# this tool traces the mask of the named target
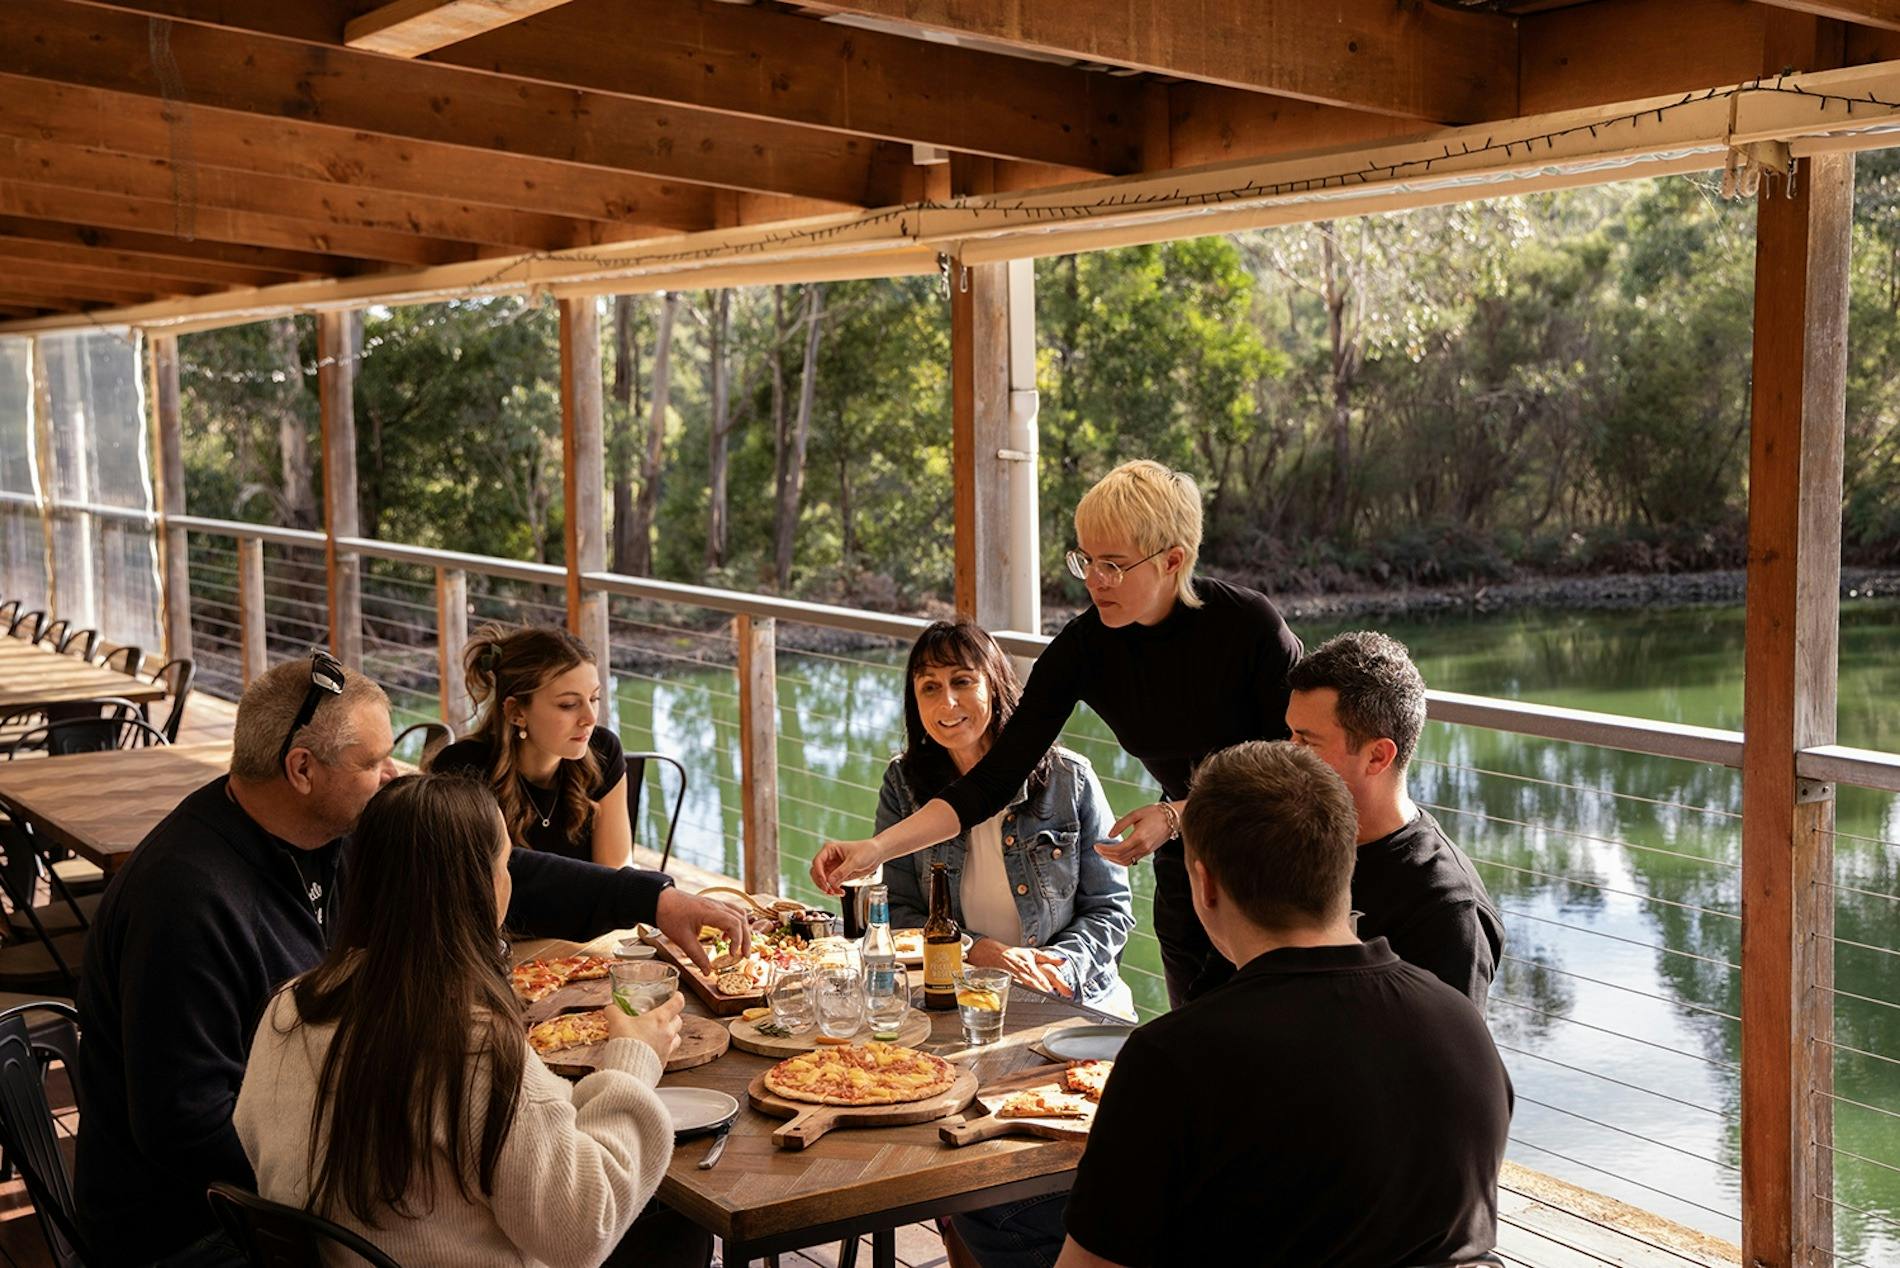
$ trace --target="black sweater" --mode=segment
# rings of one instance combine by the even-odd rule
[[[90,935],[78,997],[83,1036],[75,1090],[82,1110],[75,1181],[81,1232],[101,1265],[140,1264],[171,1253],[212,1231],[215,1223],[203,1195],[210,1181],[254,1182],[231,1120],[255,1027],[270,996],[284,981],[315,966],[325,951],[325,939],[287,846],[269,835],[230,799],[222,776],[190,795],[150,833],[108,888]],[[514,890],[507,923],[520,934],[583,939],[654,918],[659,894],[672,882],[661,875],[516,850],[509,861]],[[347,888],[347,854],[340,842],[322,848],[339,856],[324,923],[333,929]]]
[[[1366,943],[1383,936],[1402,959],[1433,974],[1468,997],[1483,1012],[1504,942],[1501,918],[1469,858],[1450,841],[1434,818],[1422,809],[1404,827],[1358,848],[1351,886],[1353,907],[1360,912],[1357,935]]]
[[[1018,707],[983,760],[940,794],[956,811],[965,830],[1002,811],[1068,721],[1078,703],[1086,703],[1102,717],[1126,751],[1140,761],[1172,801],[1187,797],[1194,767],[1210,754],[1243,741],[1286,738],[1287,673],[1303,649],[1270,599],[1257,592],[1202,577],[1193,583],[1202,608],[1179,605],[1156,626],[1105,627],[1092,606],[1067,623],[1036,662]]]

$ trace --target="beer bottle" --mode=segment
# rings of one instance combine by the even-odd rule
[[[924,926],[924,984],[926,1009],[947,1010],[956,1007],[956,980],[961,972],[961,930],[951,915],[949,880],[945,863],[932,863],[929,915]]]

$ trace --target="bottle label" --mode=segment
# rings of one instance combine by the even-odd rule
[[[943,944],[926,943],[924,950],[924,982],[927,990],[945,992],[953,990],[955,979],[962,967],[960,942],[952,942]]]

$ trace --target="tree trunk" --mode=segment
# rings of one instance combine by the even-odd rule
[[[664,454],[666,416],[670,403],[670,359],[673,328],[678,299],[676,294],[668,292],[663,296],[654,351],[651,396],[647,412],[647,443],[638,496],[630,523],[627,573],[650,576],[652,572],[651,532],[660,492],[660,478]]]
[[[850,478],[850,459],[848,453],[841,453],[839,459],[839,472],[840,490],[839,507],[841,522],[841,562],[847,571],[857,550],[854,525]]]
[[[773,288],[773,331],[768,362],[771,379],[771,413],[774,441],[774,538],[775,560],[778,535],[776,508],[784,502],[789,475],[788,460],[790,447],[789,416],[786,406],[784,347],[789,332],[784,302],[784,284],[775,284]],[[774,574],[779,592],[783,592],[786,582],[774,565]]]
[[[615,296],[614,317],[615,356],[612,396],[618,407],[612,414],[612,431],[608,439],[612,508],[612,569],[623,573],[630,570],[633,490],[634,426],[638,371],[638,343],[634,326],[636,309],[634,296]]]
[[[815,397],[816,365],[823,320],[823,285],[811,282],[806,289],[806,338],[801,370],[799,401],[784,464],[784,477],[780,482],[775,520],[776,580],[778,592],[786,591],[790,581],[803,478]],[[850,550],[850,524],[847,500],[845,515],[845,535],[847,558]]]
[[[709,432],[709,511],[705,566],[708,572],[722,567],[726,561],[728,542],[728,482],[730,415],[728,349],[731,291],[721,288],[713,301],[709,346],[710,423]]]
[[[283,389],[278,395],[277,424],[286,525],[298,529],[316,529],[320,520],[314,488],[307,424],[304,408],[304,377],[295,319],[286,316],[271,322],[268,335],[272,361],[282,368],[285,378]]]
[[[1326,307],[1331,356],[1331,427],[1332,457],[1322,529],[1326,533],[1338,532],[1343,526],[1348,490],[1348,474],[1351,458],[1350,430],[1351,408],[1351,357],[1344,330],[1344,312],[1351,284],[1343,278],[1333,222],[1321,222],[1314,227],[1321,233],[1323,268],[1323,299]]]

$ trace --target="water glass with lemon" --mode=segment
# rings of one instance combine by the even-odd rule
[[[679,972],[674,966],[649,960],[615,961],[609,967],[612,999],[621,1010],[631,1016],[638,1016],[667,1001],[678,990]]]
[[[999,968],[966,967],[955,979],[957,1005],[966,1043],[973,1046],[994,1043],[1001,1036],[1011,977],[1007,971]]]

